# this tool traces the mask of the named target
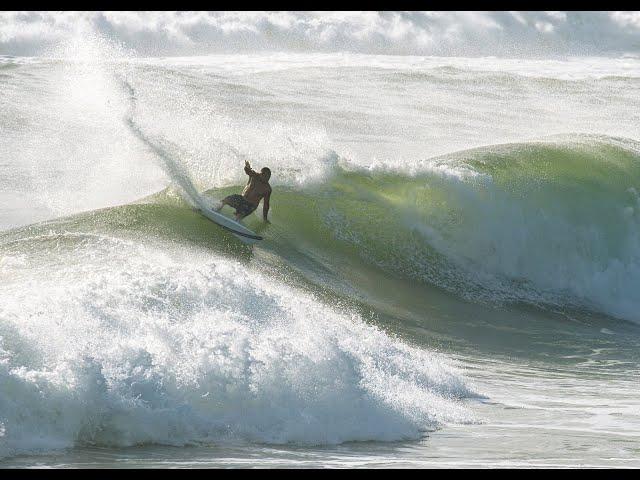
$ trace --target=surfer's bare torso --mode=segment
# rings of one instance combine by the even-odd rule
[[[267,180],[264,180],[262,175],[252,170],[247,162],[244,169],[248,176],[250,177],[241,195],[249,201],[249,202],[257,207],[262,199],[270,196],[272,190]]]
[[[253,170],[248,162],[245,162],[244,172],[250,177],[241,195],[235,194],[229,196],[222,200],[222,204],[218,210],[219,211],[224,205],[228,205],[236,209],[236,219],[239,220],[245,217],[254,211],[258,206],[261,200],[263,200],[263,218],[265,222],[268,222],[269,201],[272,190],[269,181],[271,173],[269,168],[265,167],[259,173]]]

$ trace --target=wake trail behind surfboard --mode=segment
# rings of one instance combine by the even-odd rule
[[[135,113],[136,104],[135,89],[125,80],[120,78],[120,82],[130,95],[131,108],[126,117],[125,122],[133,134],[156,153],[157,157],[162,160],[161,166],[181,192],[193,209],[222,228],[230,232],[243,242],[248,244],[252,244],[263,239],[241,223],[233,220],[214,210],[213,206],[197,190],[187,173],[182,167],[179,161],[173,159],[166,149],[157,144],[144,134],[133,118]],[[214,199],[218,206],[222,205],[219,200]]]

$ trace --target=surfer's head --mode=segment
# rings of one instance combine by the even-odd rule
[[[271,174],[271,170],[267,167],[263,167],[261,170],[261,174],[264,180],[267,181],[270,179]]]

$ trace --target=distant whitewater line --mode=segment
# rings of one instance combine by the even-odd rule
[[[640,33],[640,14],[636,12],[412,12],[364,12],[0,12],[0,55],[42,55],[58,44],[78,35],[97,34],[141,55],[157,56],[256,51],[339,51],[402,55],[486,55],[548,57],[567,55],[618,55],[636,52]]]

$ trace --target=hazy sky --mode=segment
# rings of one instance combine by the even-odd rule
[[[0,12],[0,55],[43,55],[68,38],[94,32],[143,56],[196,55],[225,52],[292,51],[350,52],[392,54],[475,56],[479,55],[546,57],[570,55],[640,55],[640,12],[473,12]]]

